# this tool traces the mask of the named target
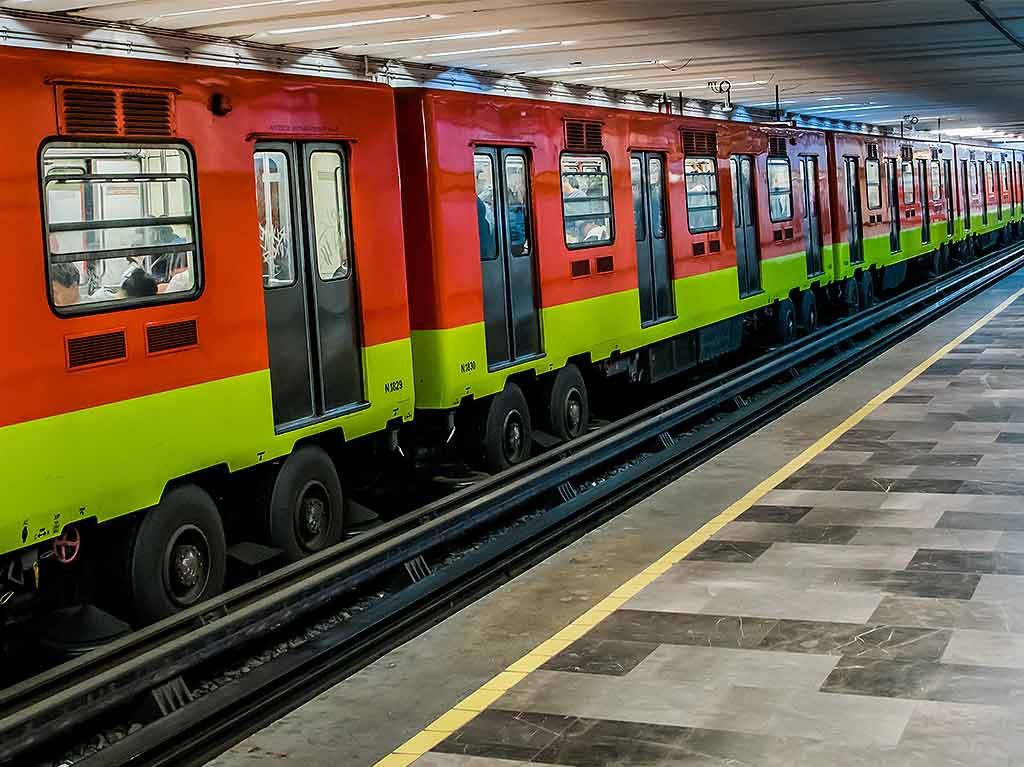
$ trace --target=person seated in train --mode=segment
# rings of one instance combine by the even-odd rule
[[[586,198],[588,194],[579,187],[579,180],[574,176],[562,176],[562,187],[563,199],[573,199]]]
[[[179,253],[168,256],[169,276],[165,282],[158,282],[158,293],[172,293],[190,290],[195,286],[187,254]],[[335,277],[340,276],[335,273]]]
[[[80,273],[77,267],[71,263],[53,263],[50,270],[51,290],[54,305],[58,307],[72,306],[80,302],[81,298],[80,291]]]
[[[156,282],[154,278],[148,274],[141,268],[132,269],[123,280],[122,285],[117,294],[118,298],[138,298],[156,295],[158,291]]]
[[[607,228],[602,224],[595,221],[586,221],[583,225],[584,241],[591,241],[595,240],[599,241],[608,239],[608,235]]]

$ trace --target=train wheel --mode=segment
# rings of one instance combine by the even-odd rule
[[[842,284],[841,301],[841,308],[847,316],[851,316],[857,313],[860,308],[860,292],[857,278],[853,277],[849,277],[844,280]]]
[[[520,387],[512,382],[508,382],[503,391],[490,398],[486,405],[483,417],[482,444],[485,468],[492,473],[497,473],[526,460],[530,455],[532,444],[532,431],[530,415],[527,401]]]
[[[780,344],[784,344],[788,343],[794,339],[796,335],[797,325],[796,314],[793,302],[787,298],[778,302],[775,308],[775,340]]]
[[[589,398],[583,375],[575,364],[569,363],[555,374],[550,376],[544,388],[545,426],[548,431],[564,441],[572,440],[585,432],[589,419]]]
[[[815,293],[811,290],[807,290],[800,294],[799,305],[799,325],[803,334],[809,334],[814,332],[818,326],[818,316]]]
[[[283,551],[288,561],[295,561],[340,542],[343,532],[343,494],[339,477],[333,461],[323,449],[313,444],[298,449],[287,458],[277,475],[270,495],[268,511],[269,543]]]
[[[863,309],[870,308],[875,302],[875,295],[872,275],[869,272],[865,271],[859,275],[858,282],[859,306]]]
[[[215,503],[206,491],[195,485],[184,485],[167,491],[159,505],[144,515],[135,530],[131,548],[129,572],[133,613],[143,623],[154,622],[220,593],[223,587],[226,564],[226,546],[222,521]]]

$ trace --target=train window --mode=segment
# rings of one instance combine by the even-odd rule
[[[931,179],[930,183],[931,197],[932,201],[938,201],[942,199],[942,181],[939,162],[933,160],[930,165],[930,171]]]
[[[498,255],[495,207],[494,170],[492,157],[488,154],[474,154],[475,187],[477,202],[477,213],[480,242],[480,257],[484,262],[496,259]]]
[[[792,183],[790,166],[788,159],[770,158],[767,162],[770,219],[774,222],[792,219]]]
[[[914,176],[912,163],[906,162],[902,164],[902,184],[904,196],[904,204],[911,204],[915,202]]]
[[[1010,189],[1010,184],[1008,166],[1007,162],[1004,161],[999,164],[1001,164],[1002,184],[1002,188],[1004,191]]]
[[[173,300],[196,295],[199,285],[198,223],[195,213],[194,168],[190,153],[181,145],[62,142],[47,143],[41,157],[46,235],[45,243],[52,303],[59,313],[70,314]]]
[[[868,159],[865,164],[866,185],[867,193],[867,207],[870,209],[879,209],[881,206],[881,190],[880,167],[880,161],[876,159]]]
[[[642,160],[633,156],[630,161],[632,194],[634,214],[635,238],[638,243],[646,240],[646,217],[643,189],[644,181]]]
[[[685,179],[687,195],[688,226],[692,233],[712,231],[719,229],[719,195],[717,169],[717,160],[713,158],[687,157],[685,161]]]
[[[525,158],[521,155],[510,155],[505,158],[505,190],[506,224],[508,233],[509,249],[512,256],[530,255],[530,229],[528,215],[527,170]]]
[[[613,240],[611,189],[608,158],[602,155],[562,155],[561,160],[561,175],[565,242],[571,248],[582,248],[610,244]]]
[[[970,161],[969,165],[969,169],[971,192],[974,196],[980,194],[979,174],[977,161]]]
[[[344,161],[341,154],[336,151],[313,151],[308,158],[313,231],[316,251],[317,272],[322,281],[348,277],[350,269]]]
[[[652,235],[657,239],[663,239],[665,235],[665,216],[663,194],[663,167],[662,160],[657,157],[648,157],[648,166],[649,182],[648,187],[650,198]]]
[[[989,196],[994,195],[994,184],[995,182],[992,163],[987,161],[985,164],[985,184],[986,192]]]
[[[289,183],[290,175],[288,156],[282,151],[259,151],[254,154],[256,196],[264,287],[270,288],[293,285],[296,277],[294,246],[294,233],[291,217],[293,201]]]

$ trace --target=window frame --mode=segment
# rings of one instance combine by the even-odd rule
[[[693,154],[695,155],[684,155],[683,180],[687,219],[687,229],[690,234],[703,234],[722,230],[722,217],[720,171],[717,156]],[[691,210],[689,200],[690,192],[687,183],[687,178],[691,175],[708,175],[706,174],[689,174],[686,170],[686,160],[710,160],[714,166],[715,189],[713,193],[715,200],[715,207],[699,207],[699,211],[715,209],[717,222],[716,226],[694,229],[691,224],[690,217]]]
[[[304,257],[302,240],[303,234],[301,228],[305,224],[299,211],[300,202],[297,198],[297,192],[294,188],[296,163],[294,153],[291,148],[284,144],[268,142],[256,145],[253,149],[252,156],[254,160],[258,154],[278,153],[285,158],[287,165],[286,170],[288,189],[287,207],[289,212],[291,227],[290,233],[293,277],[290,282],[271,285],[266,284],[266,277],[262,275],[262,245],[261,248],[261,274],[264,290],[277,290],[293,287],[300,278],[303,268],[302,261]],[[263,223],[257,220],[257,228]]]
[[[205,291],[205,272],[202,254],[202,217],[199,205],[199,175],[195,152],[190,142],[178,137],[131,139],[111,137],[90,140],[53,136],[42,140],[37,152],[38,182],[40,194],[40,214],[43,262],[47,302],[52,313],[63,320],[140,308],[190,302],[199,299]],[[45,162],[45,151],[53,145],[78,149],[105,149],[158,147],[179,149],[188,163],[193,239],[193,285],[191,290],[157,294],[150,296],[78,304],[70,306],[57,306],[54,301],[51,276],[52,255],[49,242],[50,229]]]
[[[915,205],[917,196],[916,183],[916,176],[913,161],[902,161],[901,166],[900,184],[903,199],[902,201],[904,205]],[[909,169],[910,185],[910,200],[907,199],[907,169]]]
[[[772,223],[778,223],[792,221],[794,217],[793,180],[792,167],[788,157],[768,157],[766,163],[766,181],[768,196],[768,200],[769,218]],[[771,165],[774,164],[784,163],[787,170],[788,185],[785,191],[774,191],[771,184]],[[772,214],[772,209],[771,202],[774,197],[781,197],[788,196],[789,204],[789,215],[781,218],[775,218]]]
[[[930,198],[930,202],[942,202],[944,193],[943,185],[944,181],[941,164],[939,160],[930,160],[929,168]]]
[[[580,151],[564,150],[558,154],[558,168],[559,196],[561,200],[563,241],[566,248],[571,251],[582,250],[603,247],[609,247],[615,244],[617,233],[615,223],[613,168],[610,156],[607,151]],[[565,156],[574,157],[599,157],[605,160],[607,169],[608,189],[608,204],[609,208],[607,215],[609,222],[609,231],[607,240],[591,241],[588,245],[586,239],[576,243],[569,243],[567,239],[565,204],[567,200],[562,194],[561,185],[564,175],[562,169],[562,161]],[[591,218],[599,218],[603,214],[597,214]]]
[[[308,246],[315,251],[309,254],[307,264],[315,268],[315,274],[311,276],[323,283],[328,283],[352,279],[354,275],[354,256],[353,221],[351,199],[350,159],[348,146],[343,143],[327,143],[316,141],[298,143],[303,157],[301,181],[306,197],[301,203],[310,210],[303,223],[309,230],[306,236],[309,238]],[[344,227],[338,232],[343,236],[346,253],[346,269],[344,274],[339,276],[323,277],[320,271],[319,254],[315,252],[317,227],[313,195],[312,162],[313,156],[319,153],[339,156],[338,179],[341,188],[337,188],[339,204],[343,207],[345,215]]]
[[[881,160],[878,158],[866,158],[865,163],[866,209],[870,210],[880,210],[883,206],[881,172]],[[877,197],[877,205],[871,205],[871,191],[872,187],[876,187]],[[872,183],[868,170],[873,164],[876,170],[876,181]]]

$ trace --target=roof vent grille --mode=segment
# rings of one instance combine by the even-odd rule
[[[717,157],[717,138],[715,132],[708,132],[684,130],[682,132],[684,155],[691,155]]]
[[[901,159],[906,162],[912,161],[913,157],[913,150],[911,146],[902,146],[900,150],[901,154]]]
[[[74,84],[57,86],[58,130],[63,135],[108,136],[169,136],[175,133],[174,97],[171,91],[163,90]]]
[[[769,157],[785,158],[788,156],[787,151],[786,141],[785,137],[769,137],[768,152]]]
[[[878,143],[868,143],[867,146],[867,155],[868,159],[875,160],[879,160]]]
[[[566,120],[565,125],[565,132],[566,148],[570,150],[587,151],[603,151],[603,131],[601,123],[593,122]]]

